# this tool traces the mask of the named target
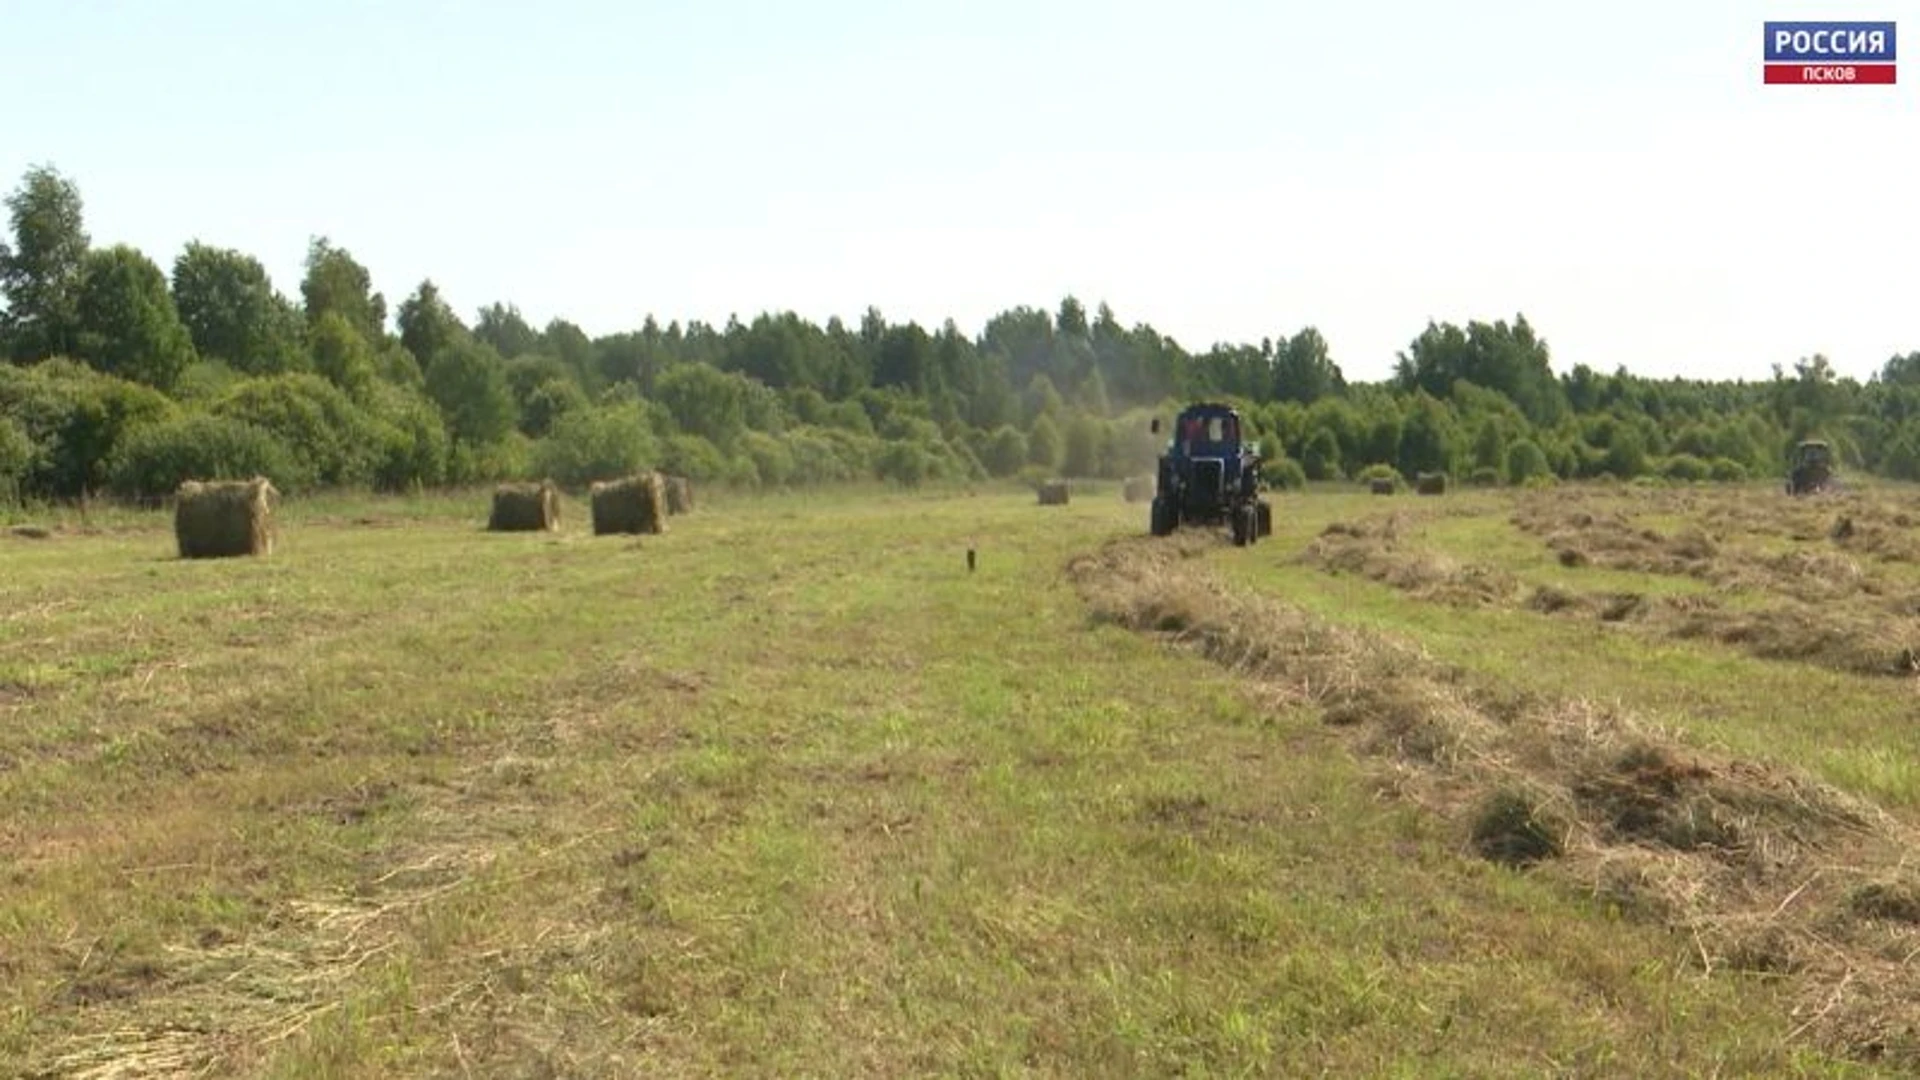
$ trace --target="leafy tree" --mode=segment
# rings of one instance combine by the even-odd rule
[[[480,309],[473,331],[474,336],[491,347],[504,359],[511,359],[540,349],[542,337],[523,317],[516,306],[496,303]]]
[[[314,323],[309,333],[312,370],[356,399],[364,399],[380,372],[373,351],[364,338],[343,316],[336,312],[327,312]]]
[[[569,378],[554,378],[542,383],[528,395],[521,409],[521,430],[531,437],[539,438],[549,434],[560,417],[591,407],[590,400],[578,384]]]
[[[1030,464],[1051,470],[1059,468],[1065,455],[1064,437],[1051,414],[1043,413],[1034,422],[1028,433],[1028,460]]]
[[[232,249],[223,249],[193,240],[174,261],[171,282],[174,303],[199,357],[221,361],[239,372],[257,375],[297,370],[305,366],[301,350],[299,314],[290,301],[274,289],[265,268],[257,259]]]
[[[191,338],[179,317],[162,270],[134,247],[121,245],[89,252],[82,261],[82,275],[75,303],[75,352],[97,370],[165,390],[171,388],[185,368],[194,360]]]
[[[397,316],[401,343],[425,371],[430,366],[434,358],[467,333],[466,329],[441,297],[435,284],[428,278],[400,306]]]
[[[83,261],[92,244],[84,225],[83,201],[76,185],[48,164],[29,168],[20,185],[7,199],[13,237],[12,245],[0,244],[0,287],[7,299],[6,309],[0,312],[0,333],[12,359],[25,362],[74,352],[78,298],[83,272]]]
[[[667,372],[658,379],[657,398],[670,412],[681,430],[701,437],[717,448],[730,448],[746,428],[746,402],[748,381],[737,374],[727,373],[703,364],[684,364]]]
[[[1327,481],[1339,479],[1341,474],[1341,461],[1339,444],[1333,432],[1325,427],[1318,427],[1307,440],[1298,463],[1307,478],[1316,481]]]
[[[1346,384],[1341,370],[1331,359],[1327,342],[1315,327],[1306,327],[1292,337],[1277,343],[1274,352],[1272,397],[1281,400],[1288,400],[1311,404],[1344,391]]]
[[[338,314],[370,343],[380,342],[386,337],[388,312],[386,300],[382,294],[373,290],[370,273],[346,250],[335,245],[326,237],[315,237],[310,242],[301,289],[307,322],[312,325],[329,312]]]
[[[1103,457],[1105,427],[1091,415],[1079,414],[1068,421],[1061,469],[1066,475],[1074,477],[1090,477],[1098,475]]]
[[[1535,478],[1551,475],[1552,470],[1546,454],[1536,442],[1528,439],[1520,439],[1507,446],[1505,473],[1508,482],[1514,485],[1522,485]]]
[[[515,403],[505,373],[505,364],[493,349],[470,338],[462,338],[437,354],[425,370],[425,391],[442,412],[454,442],[472,448],[498,444],[514,431],[518,421]]]
[[[1026,435],[1010,425],[1002,425],[993,432],[986,445],[983,462],[990,475],[997,478],[1006,478],[1014,475],[1028,463],[1028,443]]]

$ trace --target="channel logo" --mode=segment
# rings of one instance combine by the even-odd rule
[[[1896,57],[1895,26],[1893,22],[1765,22],[1764,82],[1770,84],[1835,85],[1887,85],[1895,83]]]

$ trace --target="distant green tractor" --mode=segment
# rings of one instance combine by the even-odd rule
[[[1792,496],[1818,493],[1834,487],[1832,448],[1825,440],[1810,439],[1801,442],[1795,447],[1786,484],[1786,493]]]

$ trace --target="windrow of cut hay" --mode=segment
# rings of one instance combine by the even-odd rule
[[[1357,628],[1329,623],[1266,595],[1228,589],[1195,559],[1219,540],[1181,535],[1155,544],[1128,537],[1072,561],[1067,570],[1098,619],[1163,637],[1254,679],[1275,701],[1318,709],[1324,722],[1346,732],[1350,748],[1386,771],[1386,788],[1442,817],[1480,856],[1553,878],[1580,895],[1601,898],[1628,916],[1674,929],[1675,959],[1711,972],[1757,972],[1791,980],[1799,1009],[1781,1025],[1843,1056],[1920,1067],[1920,970],[1906,963],[1920,916],[1920,874],[1906,866],[1906,853],[1920,836],[1873,805],[1784,768],[1703,751],[1627,712],[1588,701],[1515,694],[1428,659],[1416,648]]]
[[[1656,595],[1607,590],[1585,591],[1557,585],[1532,585],[1504,570],[1451,558],[1405,540],[1399,514],[1369,521],[1332,523],[1299,554],[1298,561],[1331,574],[1356,574],[1427,601],[1470,606],[1521,608],[1545,615],[1592,618],[1608,623],[1626,623],[1676,640],[1711,641],[1765,660],[1803,663],[1857,675],[1907,677],[1920,673],[1920,604],[1911,598],[1892,604],[1814,604],[1783,597],[1760,609],[1734,606],[1715,595]]]
[[[279,494],[267,478],[257,477],[246,481],[185,481],[176,492],[174,529],[180,557],[189,559],[271,555],[276,530],[272,515]]]
[[[1563,565],[1687,577],[1725,589],[1772,593],[1817,605],[1866,596],[1891,596],[1901,591],[1891,578],[1858,560],[1843,543],[1823,542],[1820,548],[1781,550],[1760,545],[1730,530],[1723,518],[1718,525],[1690,524],[1673,532],[1638,524],[1618,509],[1586,508],[1579,502],[1560,504],[1539,498],[1523,502],[1510,519],[1516,528],[1543,539]]]
[[[594,534],[599,535],[626,534],[663,534],[666,530],[667,509],[664,478],[658,472],[647,472],[616,480],[595,482],[589,491]]]
[[[494,492],[488,527],[489,531],[551,531],[559,528],[559,492],[553,483],[544,481],[539,483],[501,484]]]

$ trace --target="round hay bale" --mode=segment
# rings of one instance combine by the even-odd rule
[[[1154,497],[1155,489],[1155,478],[1147,476],[1129,477],[1125,482],[1123,496],[1127,503],[1137,503],[1150,501]]]
[[[552,531],[559,527],[559,498],[557,489],[549,480],[536,483],[501,484],[495,490],[488,525],[489,531]]]
[[[1069,504],[1069,489],[1067,483],[1063,480],[1050,480],[1041,484],[1038,493],[1039,504],[1044,506],[1065,505]]]
[[[659,472],[646,472],[612,481],[596,482],[589,488],[594,535],[633,534],[663,534],[666,530],[666,483]]]
[[[690,479],[680,476],[666,476],[664,480],[666,505],[668,514],[675,515],[690,513],[693,509],[693,494]]]
[[[270,555],[274,540],[273,508],[279,494],[267,478],[257,477],[247,481],[185,481],[175,495],[175,533],[181,559]]]
[[[1447,489],[1447,476],[1443,473],[1420,473],[1416,479],[1416,493],[1420,495],[1440,495],[1445,493]]]
[[[1375,495],[1393,495],[1396,491],[1396,483],[1389,478],[1377,477],[1370,480],[1370,492]]]

